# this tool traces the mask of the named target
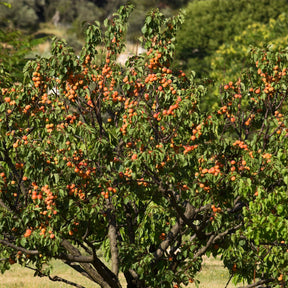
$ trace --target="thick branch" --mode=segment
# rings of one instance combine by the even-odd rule
[[[70,262],[87,263],[93,263],[93,256],[87,255],[88,256],[79,255],[63,254],[59,255],[61,256],[56,256],[56,258],[63,260],[65,260]]]
[[[81,255],[80,251],[71,244],[67,240],[63,240],[61,244],[70,254],[62,254],[55,257],[55,258],[67,261],[68,262],[78,262],[83,270],[88,274],[82,274],[91,280],[97,283],[104,288],[121,288],[119,281],[115,274],[109,270],[102,261],[96,257],[91,255],[85,256]],[[22,247],[16,245],[12,243],[7,240],[0,240],[0,244],[11,248],[16,251],[20,251],[25,254],[34,255],[38,255],[40,254],[39,250],[29,250]]]
[[[139,279],[139,276],[134,270],[130,269],[126,271],[124,271],[124,273],[126,280],[127,284],[127,288],[138,288],[145,287],[144,280]]]
[[[182,223],[183,225],[183,221],[181,218],[171,229],[167,236],[167,238],[163,241],[161,243],[159,247],[155,252],[154,254],[155,260],[156,261],[162,257],[165,251],[166,251],[170,244],[173,240],[173,238],[174,240],[180,231]]]
[[[93,280],[89,275],[79,264],[75,263],[71,263],[67,261],[63,260],[64,263],[82,275],[87,278],[91,280],[92,282]]]
[[[88,257],[88,258],[92,257],[93,260],[91,264],[89,263],[80,263],[80,266],[87,272],[88,276],[89,279],[93,279],[93,281],[97,283],[103,288],[121,288],[121,286],[118,279],[113,272],[111,272],[107,266],[94,254],[93,256],[82,256],[80,251],[75,247],[68,241],[67,240],[63,240],[61,244],[67,251],[75,257],[81,258],[82,257]]]
[[[97,257],[94,260],[93,265],[97,271],[101,274],[110,286],[108,287],[115,288],[121,288],[121,284],[120,284],[119,280],[115,274]]]
[[[116,221],[114,213],[112,216],[112,213],[109,217],[109,223],[108,236],[110,241],[111,259],[112,265],[111,269],[113,273],[117,276],[119,272],[119,254],[117,244],[117,236]]]
[[[197,230],[195,226],[195,225],[192,224],[190,220],[198,213],[201,211],[206,209],[206,206],[199,209],[195,209],[190,203],[187,203],[185,209],[184,214],[181,210],[177,204],[176,201],[172,195],[172,204],[175,209],[177,209],[178,214],[180,217],[178,222],[173,226],[168,234],[166,240],[162,241],[159,247],[155,252],[154,254],[155,260],[156,261],[161,258],[164,252],[166,251],[170,244],[176,237],[180,232],[181,231],[181,227],[184,223],[187,224],[188,222],[188,227],[192,225],[195,231]]]
[[[65,260],[73,262],[79,262],[81,267],[86,271],[87,275],[86,277],[93,280],[93,281],[97,283],[102,287],[110,287],[105,285],[106,284],[107,284],[101,275],[96,271],[93,268],[89,263],[82,263],[76,260],[75,259],[83,257],[78,249],[72,245],[69,241],[65,240],[63,240],[61,244],[68,252],[72,254],[72,257],[66,257],[68,255],[64,255],[66,256],[62,258],[66,259]],[[93,257],[91,256],[83,256],[86,257],[92,257],[92,263],[93,261]]]
[[[194,207],[188,202],[189,203],[186,203],[185,211],[183,212],[181,207],[178,205],[174,195],[174,192],[170,191],[168,191],[170,200],[172,207],[176,209],[177,213],[182,220],[186,224],[191,227],[195,230],[195,227],[190,220],[194,217],[195,213],[196,212]],[[164,191],[166,192],[165,189]]]

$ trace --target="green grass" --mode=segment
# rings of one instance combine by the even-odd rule
[[[204,263],[202,267],[202,271],[199,274],[197,278],[198,279],[200,280],[200,287],[203,288],[222,288],[226,287],[226,285],[229,279],[229,274],[227,269],[225,269],[221,261],[212,257],[208,258],[204,258]],[[231,288],[236,287],[235,284],[234,286],[231,280],[227,288]],[[192,284],[192,285],[188,287],[196,287],[196,285]]]
[[[33,277],[34,272],[32,270],[23,268],[16,264],[12,266],[12,268],[3,275],[0,275],[1,288],[64,288],[73,287],[62,282],[54,282],[45,277]],[[202,270],[199,275],[198,279],[201,281],[200,288],[224,288],[229,278],[228,271],[224,269],[221,261],[213,258],[205,258]],[[53,276],[57,275],[58,276],[82,285],[87,288],[92,288],[99,287],[69,267],[60,261],[53,261],[52,263],[54,268],[51,274]],[[124,276],[120,274],[120,280],[124,287],[126,286]],[[230,282],[228,288],[237,287]],[[196,287],[196,284],[191,284],[187,287],[192,288]]]
[[[73,287],[62,282],[54,282],[50,280],[46,277],[34,277],[34,271],[26,268],[23,268],[15,263],[10,270],[6,272],[2,275],[0,275],[0,279],[1,287],[6,288],[40,288],[38,287],[45,288],[62,288]],[[75,272],[62,262],[58,261],[53,261],[53,265],[54,269],[52,273],[51,272],[52,276],[56,275],[64,278],[71,281],[74,281],[88,288],[93,287],[93,285],[89,280]]]

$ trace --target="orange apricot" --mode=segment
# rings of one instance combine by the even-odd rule
[[[31,235],[32,231],[31,229],[27,229],[24,235],[25,238],[29,237]]]

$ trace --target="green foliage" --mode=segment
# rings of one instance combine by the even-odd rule
[[[284,49],[287,45],[287,39],[288,27],[286,19],[286,14],[282,14],[276,19],[270,19],[268,24],[255,23],[249,26],[231,40],[226,42],[219,47],[212,55],[207,58],[211,64],[211,69],[208,78],[213,80],[213,88],[212,86],[208,98],[207,96],[203,102],[203,108],[206,110],[211,109],[211,106],[216,107],[221,103],[218,102],[220,91],[223,87],[224,83],[231,81],[237,81],[241,74],[246,69],[249,62],[249,56],[251,47],[257,47],[262,48],[270,45],[272,50],[277,51]]]
[[[182,65],[187,69],[196,71],[200,75],[208,75],[211,68],[211,60],[209,56],[213,54],[221,45],[232,40],[235,36],[240,34],[247,26],[257,22],[265,24],[271,19],[275,19],[283,12],[287,10],[287,0],[256,0],[212,0],[210,1],[200,0],[190,2],[186,10],[186,18],[185,23],[178,35],[177,57]]]
[[[133,7],[128,5],[122,7],[104,22],[104,28],[97,22],[86,29],[86,41],[79,58],[65,42],[54,38],[50,59],[39,58],[26,64],[22,83],[1,89],[0,106],[0,219],[1,271],[7,270],[15,261],[24,266],[35,266],[36,275],[50,275],[46,265],[54,258],[62,260],[77,271],[84,271],[88,278],[103,287],[121,287],[117,273],[123,271],[129,287],[182,287],[197,279],[204,255],[220,255],[235,282],[246,281],[278,287],[287,282],[288,272],[287,243],[287,156],[287,63],[288,55],[286,50],[276,51],[269,47],[251,49],[249,67],[238,80],[224,85],[219,96],[221,105],[218,110],[206,116],[198,106],[209,90],[204,81],[195,80],[195,76],[171,68],[175,50],[176,33],[183,21],[183,14],[168,19],[158,10],[149,11],[141,31],[140,44],[146,49],[146,53],[130,57],[122,67],[117,61],[117,56],[125,50],[127,23]],[[110,261],[109,268],[98,258],[100,249]]]
[[[276,20],[271,18],[268,24],[255,23],[249,26],[240,34],[236,36],[230,41],[223,44],[219,48],[211,57],[211,66],[212,70],[210,74],[211,78],[217,81],[216,87],[219,89],[220,85],[231,80],[236,81],[241,73],[241,70],[246,67],[249,60],[249,54],[251,47],[257,47],[261,48],[265,46],[270,45],[273,50],[277,51],[286,48],[287,42],[288,24],[286,20],[286,14],[281,14]]]
[[[0,27],[8,27],[16,29],[26,29],[30,31],[37,28],[39,23],[39,17],[37,14],[38,10],[45,5],[45,1],[41,1],[34,0],[30,1],[18,0],[9,0],[5,1],[8,5],[5,7],[1,7],[0,12]]]
[[[16,82],[23,80],[23,69],[27,61],[25,57],[29,51],[31,51],[33,45],[41,42],[41,39],[36,40],[32,41],[30,37],[26,35],[19,30],[9,27],[11,23],[11,18],[4,18],[8,16],[1,12],[8,11],[13,14],[12,4],[5,2],[0,2],[1,7],[0,11],[0,21],[4,27],[0,29],[0,43],[1,47],[0,54],[0,82],[2,83],[2,87],[7,87],[11,85]]]
[[[0,81],[3,87],[8,87],[12,83],[23,80],[23,69],[27,61],[25,58],[26,54],[31,50],[32,44],[31,40],[26,36],[19,31],[4,29],[2,31],[0,28],[0,44],[2,47],[0,51],[0,68],[1,70]]]

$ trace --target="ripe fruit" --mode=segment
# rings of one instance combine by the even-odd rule
[[[31,229],[27,229],[24,235],[25,238],[29,237],[31,235],[32,231]]]
[[[75,173],[79,173],[80,169],[77,167],[75,167],[74,171]]]
[[[133,154],[131,158],[132,160],[136,160],[137,158],[137,154]]]
[[[280,283],[283,279],[283,274],[280,274],[279,278],[278,276],[278,280]]]

